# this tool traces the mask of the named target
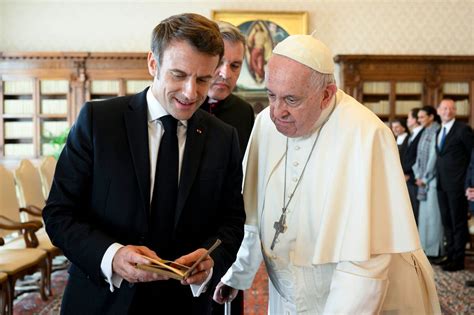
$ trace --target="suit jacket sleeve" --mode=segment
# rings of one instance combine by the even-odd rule
[[[474,137],[472,130],[469,125],[464,125],[464,127],[462,130],[462,138],[463,144],[468,155],[470,155],[470,153],[472,150],[474,144],[473,135]]]
[[[101,260],[106,250],[115,240],[103,233],[102,229],[94,225],[94,216],[90,202],[91,193],[94,149],[93,145],[92,114],[92,107],[90,103],[86,103],[81,111],[79,116],[68,137],[66,145],[61,154],[55,172],[55,176],[47,204],[43,211],[43,216],[48,234],[54,245],[62,249],[66,256],[95,282],[105,285],[100,269]]]
[[[237,132],[233,127],[230,146],[231,147],[228,167],[226,171],[222,193],[219,199],[219,206],[223,213],[217,233],[217,237],[224,241],[211,255],[214,261],[214,273],[209,285],[210,288],[214,288],[220,280],[220,279],[235,260],[237,252],[241,244],[244,234],[244,230],[245,214],[241,190],[242,184],[242,167],[240,159],[241,155],[239,147]],[[216,239],[211,237],[203,246],[209,248]]]
[[[197,238],[207,235],[200,244],[201,247],[210,248],[218,237],[223,243],[210,255],[214,261],[213,276],[209,283],[208,290],[212,291],[224,274],[234,261],[238,251],[244,235],[245,214],[242,193],[242,172],[241,155],[239,147],[237,132],[234,128],[229,128],[225,125],[225,129],[217,129],[209,139],[210,146],[204,149],[206,153],[214,156],[211,160],[215,161],[215,156],[219,156],[219,162],[226,160],[224,168],[223,179],[216,202],[208,205],[201,200],[195,200],[192,202],[201,202],[200,208],[204,212],[206,207],[211,208],[218,208],[215,217],[215,222],[211,227],[215,231],[202,231],[202,228],[192,223],[195,229],[193,235],[186,231],[186,238],[194,237]],[[212,190],[201,190],[200,194],[212,194],[213,187],[206,187]],[[207,164],[207,168],[216,166]]]

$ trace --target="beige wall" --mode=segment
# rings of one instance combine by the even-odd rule
[[[0,0],[0,51],[147,51],[149,44],[149,32],[162,19],[170,15],[183,12],[194,12],[209,16],[213,10],[227,9],[309,11],[309,30],[316,30],[319,37],[330,46],[335,54],[425,54],[448,55],[474,55],[474,0],[335,0],[289,1],[275,0],[269,1],[223,0],[219,1],[191,0],[163,1],[158,0]]]

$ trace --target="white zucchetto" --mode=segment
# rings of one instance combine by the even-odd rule
[[[310,35],[291,35],[276,45],[272,53],[287,57],[311,68],[320,73],[327,74],[334,74],[334,64],[332,52],[330,50],[325,44]]]

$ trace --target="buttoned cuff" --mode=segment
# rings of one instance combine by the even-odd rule
[[[112,243],[106,251],[102,259],[101,264],[101,270],[105,278],[105,282],[109,283],[109,288],[111,292],[114,292],[114,287],[120,288],[123,278],[117,274],[113,272],[112,264],[114,256],[119,249],[124,246],[118,243]]]
[[[212,277],[213,272],[213,268],[211,268],[207,278],[206,279],[201,285],[191,284],[190,287],[194,298],[195,297],[199,297],[201,293],[202,293],[206,292],[208,284],[208,283]]]

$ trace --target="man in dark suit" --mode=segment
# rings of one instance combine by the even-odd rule
[[[438,198],[444,230],[445,230],[448,258],[442,269],[446,271],[456,271],[464,269],[465,246],[467,241],[468,234],[467,219],[467,202],[464,188],[466,171],[469,163],[473,141],[471,128],[465,124],[455,120],[456,110],[454,101],[450,99],[443,99],[438,108],[438,113],[441,118],[442,126],[437,136],[437,182]]]
[[[416,161],[417,155],[417,149],[419,140],[424,130],[422,126],[418,123],[417,118],[419,108],[412,108],[408,114],[407,121],[407,126],[410,130],[410,134],[407,145],[401,156],[401,160],[402,166],[404,172],[411,203],[413,210],[416,222],[418,221],[419,202],[417,198],[418,187],[415,182],[415,177],[412,168]]]
[[[215,75],[208,93],[208,97],[201,107],[201,108],[214,115],[218,118],[236,128],[239,136],[239,142],[242,154],[244,154],[254,122],[254,112],[252,106],[247,102],[232,93],[235,87],[240,74],[243,62],[246,41],[244,35],[242,35],[238,28],[226,22],[218,22],[219,27],[224,43],[224,55],[219,66],[216,70]]]
[[[235,129],[199,109],[206,96],[215,70],[223,53],[223,43],[216,23],[196,14],[182,14],[165,19],[153,30],[151,50],[148,54],[148,70],[154,78],[151,87],[136,95],[97,102],[86,103],[70,133],[66,146],[59,159],[52,188],[44,213],[46,228],[54,244],[60,248],[71,261],[70,276],[64,295],[61,310],[62,314],[144,314],[155,310],[161,314],[209,314],[211,310],[211,295],[216,284],[234,260],[243,236],[244,213],[241,192],[242,176],[237,134]],[[192,265],[219,238],[223,243],[199,264],[197,270],[187,279],[180,281],[136,268],[136,264],[150,263],[141,254],[157,259],[168,259],[187,266]]]

